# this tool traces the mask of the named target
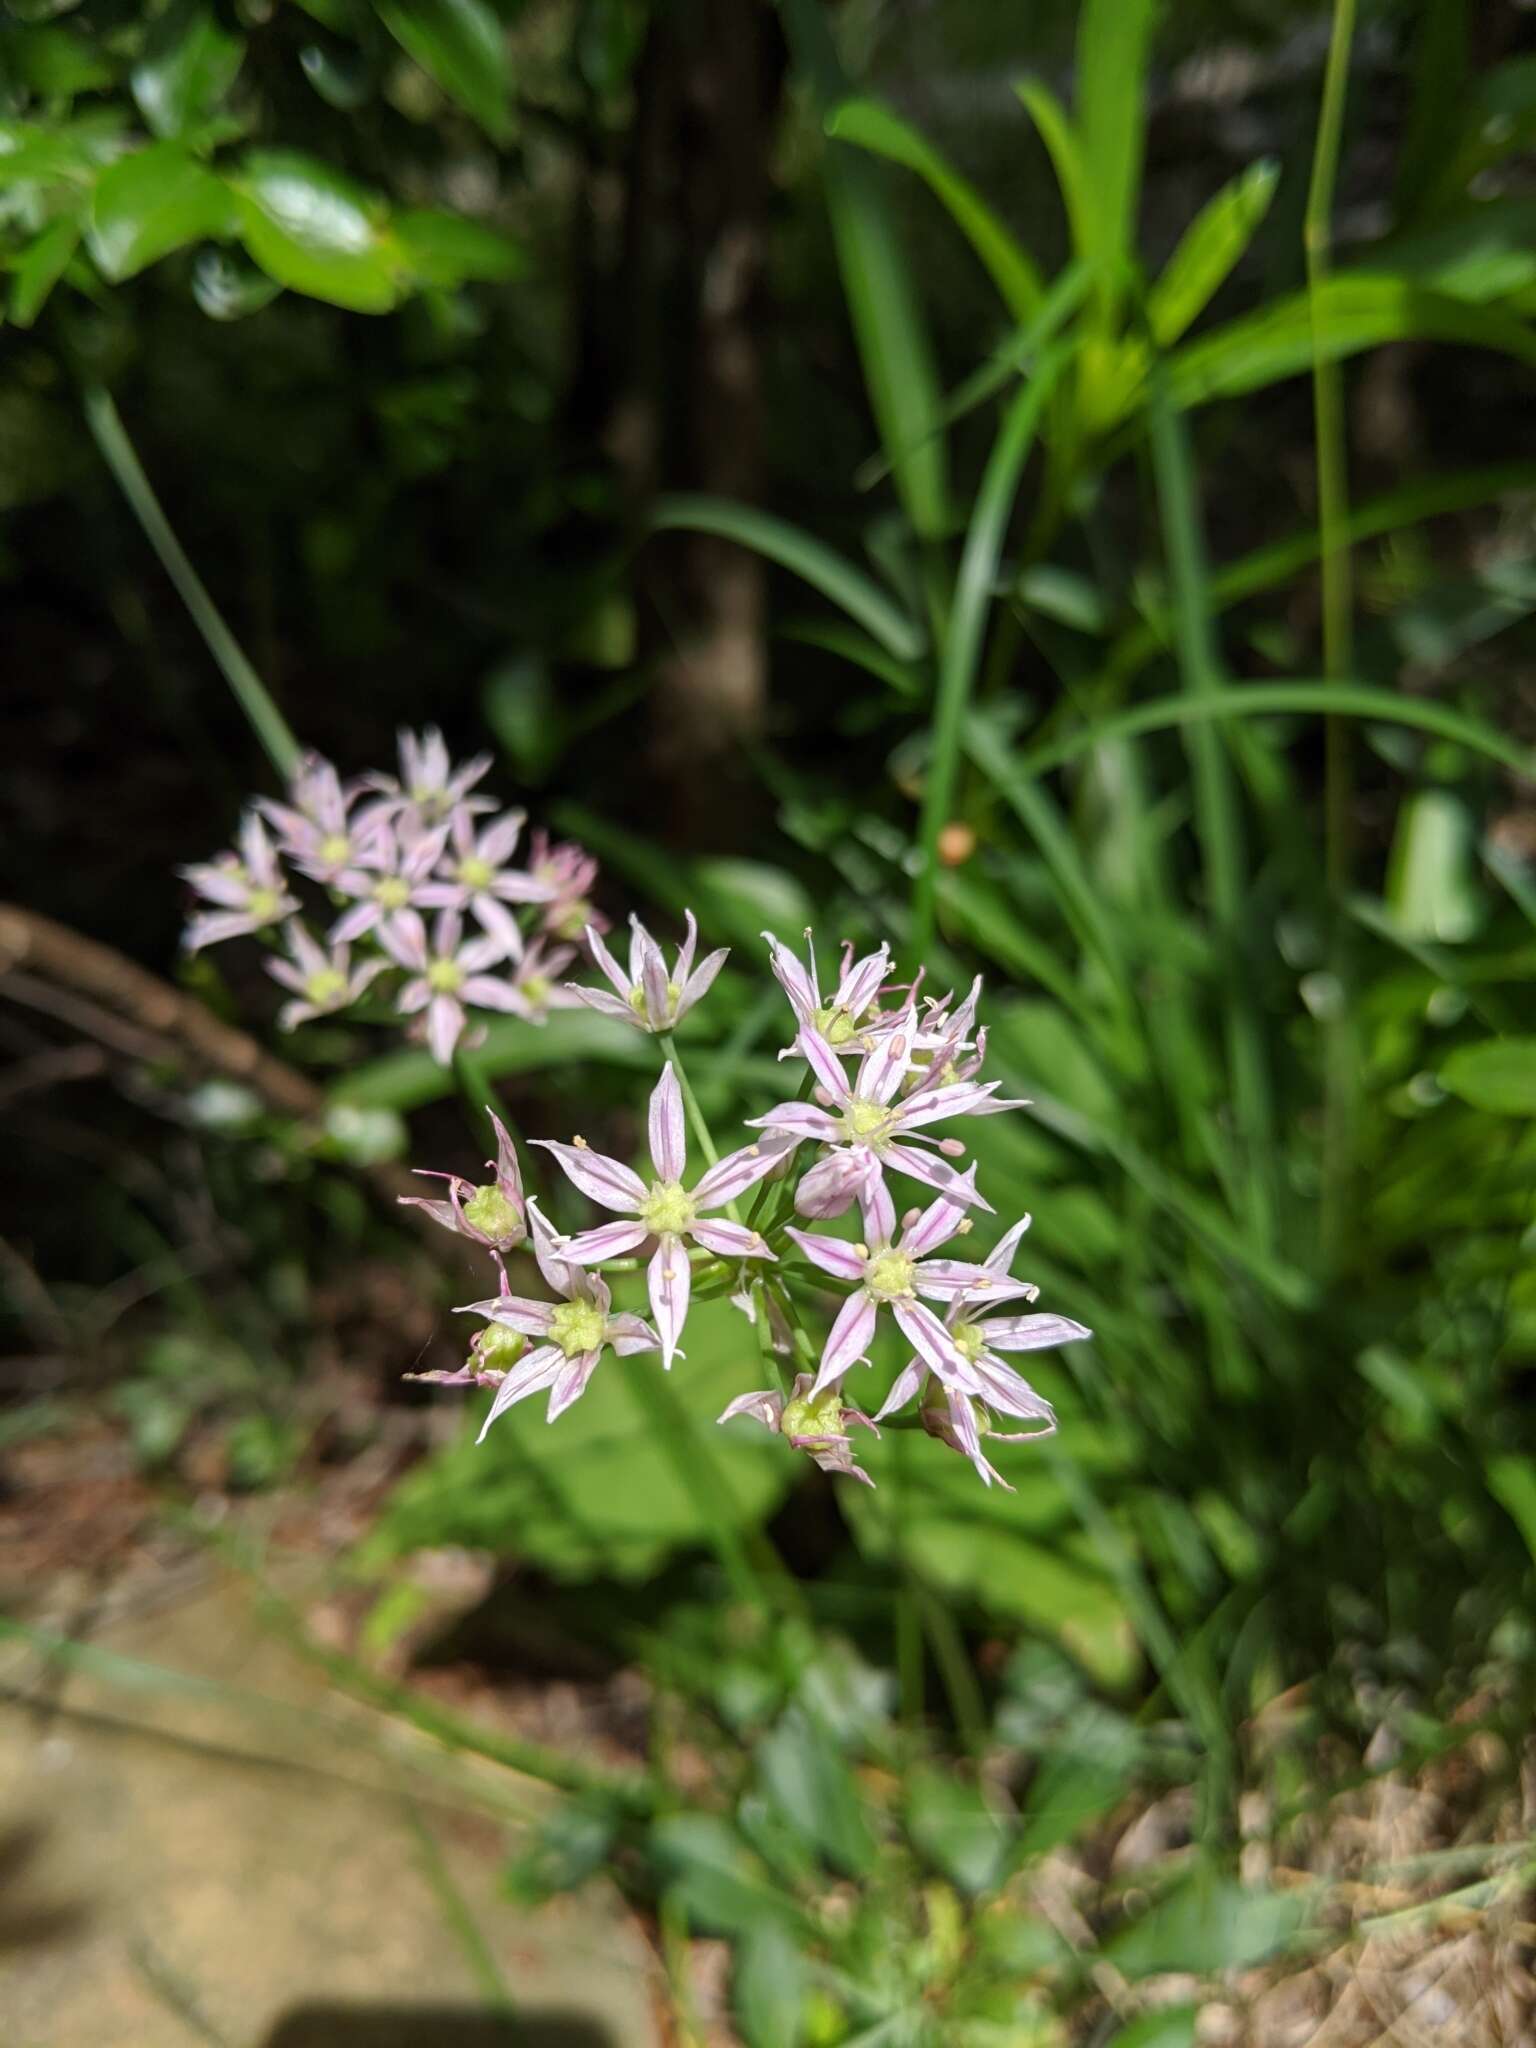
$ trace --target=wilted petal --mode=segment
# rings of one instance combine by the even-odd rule
[[[593,1152],[589,1147],[544,1140],[531,1140],[533,1144],[551,1152],[575,1185],[600,1205],[622,1213],[635,1213],[646,1198],[646,1186],[631,1169],[615,1159]]]
[[[691,1270],[685,1247],[680,1239],[670,1234],[662,1237],[648,1267],[648,1285],[655,1326],[660,1338],[664,1368],[670,1369],[687,1315],[691,1285]]]
[[[617,1355],[623,1357],[658,1349],[659,1343],[656,1332],[640,1316],[630,1313],[623,1313],[609,1318],[607,1325],[608,1340]]]
[[[659,1180],[679,1184],[686,1170],[686,1134],[682,1093],[670,1060],[665,1065],[649,1104],[648,1127],[651,1157]]]
[[[560,1248],[561,1256],[575,1264],[589,1264],[624,1255],[642,1243],[648,1233],[646,1225],[639,1221],[623,1220],[563,1239]]]
[[[774,1432],[778,1432],[784,1406],[783,1394],[774,1390],[759,1390],[740,1395],[730,1403],[717,1419],[718,1425],[740,1416],[750,1416]]]
[[[862,1357],[873,1337],[876,1324],[876,1305],[862,1288],[845,1301],[830,1331],[812,1392],[813,1399],[842,1376]]]
[[[866,1258],[856,1247],[844,1241],[804,1232],[790,1225],[785,1233],[813,1263],[832,1276],[847,1281],[862,1283]]]

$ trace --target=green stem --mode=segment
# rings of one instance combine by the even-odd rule
[[[1321,566],[1323,663],[1326,680],[1338,687],[1352,666],[1352,559],[1350,550],[1346,430],[1341,363],[1329,359],[1322,330],[1321,296],[1331,265],[1332,221],[1357,0],[1335,0],[1303,232],[1313,352],[1313,396]],[[1324,1025],[1322,1175],[1319,1226],[1321,1243],[1329,1257],[1342,1242],[1349,1199],[1349,1163],[1357,1114],[1358,1085],[1353,1026],[1348,1005],[1341,1002]],[[1337,905],[1347,891],[1351,861],[1352,758],[1347,719],[1333,713],[1325,722],[1324,797],[1326,876]],[[1347,980],[1344,919],[1335,917],[1331,954],[1332,971],[1341,984]]]
[[[301,756],[301,747],[271,696],[223,618],[176,537],[142,467],[111,396],[102,385],[87,384],[82,401],[87,424],[106,463],[277,772],[285,778],[292,774]]]
[[[719,1155],[707,1123],[703,1116],[672,1032],[668,1030],[657,1034],[664,1058],[671,1062],[677,1078],[692,1131],[710,1166],[718,1165]]]

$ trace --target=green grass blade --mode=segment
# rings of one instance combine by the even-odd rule
[[[145,473],[112,398],[102,385],[87,385],[82,402],[88,426],[109,469],[217,663],[254,732],[280,776],[287,778],[300,760],[301,747],[276,704],[221,615],[173,531]]]
[[[932,345],[886,197],[881,165],[850,144],[829,138],[821,172],[841,274],[877,427],[891,460],[897,489],[914,530],[925,539],[941,537],[949,525],[947,449],[943,435],[934,431],[942,398]],[[807,80],[824,116],[851,95],[820,0],[782,0],[780,12],[794,63]]]
[[[1068,356],[1060,351],[1046,358],[1008,410],[988,460],[960,562],[941,658],[932,730],[932,753],[924,782],[913,905],[913,943],[920,964],[933,937],[938,836],[952,809],[960,759],[962,730],[981,655],[987,617],[997,586],[1001,553],[1023,469],[1043,411]]]
[[[1077,45],[1076,125],[1079,138],[1091,241],[1087,251],[1099,274],[1100,308],[1104,328],[1113,326],[1126,265],[1134,257],[1148,99],[1146,77],[1155,9],[1154,0],[1083,0]]]
[[[873,100],[856,99],[837,107],[826,121],[827,134],[887,158],[918,174],[942,203],[971,244],[1016,320],[1027,322],[1039,307],[1043,288],[1038,271],[1029,255],[976,190],[927,139],[883,105]]]
[[[1147,320],[1155,343],[1166,347],[1177,341],[1205,308],[1245,252],[1268,211],[1279,178],[1279,166],[1272,160],[1261,160],[1224,186],[1191,222],[1147,296]]]
[[[872,636],[896,661],[911,662],[921,657],[927,643],[922,628],[897,607],[877,583],[842,556],[793,524],[751,507],[702,495],[672,495],[659,498],[650,515],[653,531],[693,530],[732,540],[778,563],[818,590]]]
[[[1014,91],[1030,116],[1049,154],[1064,204],[1076,254],[1085,264],[1096,267],[1097,247],[1083,157],[1072,121],[1062,104],[1041,80],[1026,78],[1015,82]]]
[[[1199,697],[1182,696],[1159,699],[1129,709],[1019,756],[1013,768],[1021,776],[1041,776],[1088,752],[1105,740],[1173,729],[1186,724],[1236,716],[1323,714],[1336,709],[1343,715],[1410,727],[1453,741],[1527,779],[1536,777],[1536,753],[1483,722],[1436,703],[1370,685],[1319,680],[1294,680],[1282,682],[1227,685]]]
[[[1223,992],[1229,1076],[1243,1152],[1250,1221],[1260,1243],[1272,1241],[1275,1204],[1272,1182],[1273,1108],[1261,1027],[1244,962],[1246,860],[1234,777],[1221,735],[1209,723],[1196,725],[1187,736],[1194,786],[1194,810],[1211,917],[1221,941],[1226,983]],[[1185,427],[1169,401],[1161,372],[1154,383],[1150,419],[1152,460],[1173,593],[1175,645],[1185,693],[1196,700],[1221,692],[1221,668],[1206,591],[1206,559],[1193,463]]]

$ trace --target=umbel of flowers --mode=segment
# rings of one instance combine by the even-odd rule
[[[1055,1415],[1007,1358],[1088,1337],[1080,1323],[1029,1309],[1038,1289],[1010,1273],[1027,1216],[979,1261],[952,1256],[986,1202],[960,1139],[935,1127],[1019,1108],[983,1078],[987,1031],[976,1023],[980,980],[960,1002],[890,985],[888,949],[846,962],[836,987],[825,1001],[814,970],[768,933],[771,966],[790,1003],[794,1033],[780,1058],[801,1063],[800,1092],[746,1125],[749,1141],[720,1157],[679,1067],[671,1026],[708,990],[725,954],[693,967],[697,929],[690,913],[685,944],[673,969],[647,931],[635,921],[627,975],[589,926],[586,940],[613,989],[567,991],[662,1041],[663,1064],[648,1105],[648,1165],[640,1171],[585,1142],[535,1141],[607,1219],[573,1235],[558,1235],[525,1192],[514,1148],[500,1122],[492,1180],[481,1187],[448,1175],[447,1199],[419,1202],[437,1221],[486,1248],[498,1268],[500,1291],[463,1309],[484,1321],[463,1369],[423,1377],[496,1388],[484,1431],[516,1403],[545,1392],[551,1422],[581,1395],[604,1357],[658,1351],[663,1368],[681,1356],[691,1301],[724,1294],[758,1329],[765,1355],[784,1366],[779,1387],[743,1391],[718,1418],[752,1417],[829,1470],[872,1484],[856,1462],[851,1434],[912,1410],[922,1429],[968,1458],[984,1483],[1006,1485],[987,1448],[1052,1432]],[[883,1322],[895,1328],[910,1355],[873,1419],[844,1395]],[[614,1313],[603,1269],[629,1269],[644,1263],[651,1318]],[[513,1294],[503,1256],[527,1238],[552,1300]],[[854,1211],[857,1241],[801,1227]],[[690,1122],[703,1170],[689,1157]]]
[[[523,847],[525,816],[476,791],[491,765],[488,754],[454,765],[438,730],[399,734],[399,773],[369,773],[344,784],[334,765],[311,753],[298,764],[284,802],[258,799],[242,821],[236,850],[182,870],[205,905],[189,920],[188,949],[252,935],[272,948],[268,970],[292,995],[278,1015],[284,1029],[371,1003],[366,1013],[399,1020],[445,1065],[461,1041],[482,1035],[475,1013],[505,1012],[535,1023],[578,1000],[561,982],[586,934],[601,927],[590,900],[598,863],[578,845],[554,845],[537,829]]]

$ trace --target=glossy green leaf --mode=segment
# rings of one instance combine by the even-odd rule
[[[828,133],[899,163],[922,177],[972,244],[1016,320],[1029,320],[1041,298],[1041,281],[1031,258],[981,195],[927,139],[883,105],[873,100],[852,100],[836,108],[827,121]]]
[[[1195,2048],[1199,2008],[1187,2004],[1174,2007],[1164,2007],[1142,2015],[1117,2031],[1106,2044],[1106,2048]]]
[[[1411,793],[1400,810],[1389,861],[1386,897],[1393,921],[1406,937],[1454,944],[1470,937],[1481,919],[1482,901],[1473,868],[1474,823],[1466,802],[1452,791],[1432,788]]]
[[[456,1443],[416,1466],[398,1487],[369,1543],[381,1557],[448,1542],[524,1558],[562,1579],[643,1578],[678,1548],[706,1543],[710,1534],[699,1493],[682,1482],[673,1447],[660,1440],[655,1416],[631,1378],[643,1368],[662,1375],[656,1356],[620,1361],[609,1355],[577,1403],[551,1428],[541,1398],[520,1404],[500,1418],[481,1446],[472,1439],[489,1402],[482,1396],[445,1395],[466,1409],[464,1434]],[[713,1469],[730,1526],[750,1529],[768,1514],[800,1472],[768,1432],[714,1428],[713,1419],[735,1395],[762,1382],[755,1338],[738,1312],[723,1301],[697,1302],[689,1316],[687,1352],[661,1390],[672,1397],[684,1455]],[[614,1288],[621,1308],[644,1308],[644,1287],[633,1279]],[[475,1322],[459,1318],[466,1344]]]
[[[1320,322],[1315,343],[1324,360],[1338,360],[1390,342],[1414,339],[1447,341],[1498,350],[1536,368],[1536,333],[1527,324],[1504,313],[1425,289],[1410,279],[1381,274],[1335,274],[1319,284],[1316,296]],[[1315,356],[1312,314],[1307,296],[1298,293],[1212,331],[1176,352],[1169,364],[1170,394],[1177,405],[1188,408],[1249,392],[1309,371]]]
[[[231,181],[239,199],[241,235],[252,258],[278,284],[352,310],[378,313],[390,310],[400,297],[401,255],[382,224],[380,204],[365,190],[318,160],[290,151],[251,151]]]
[[[791,1708],[758,1748],[758,1768],[763,1794],[785,1823],[824,1857],[831,1867],[855,1879],[869,1874],[876,1851],[855,1777],[836,1743],[821,1725],[798,1708]]]
[[[962,1890],[976,1897],[1001,1881],[1009,1858],[1009,1838],[1003,1824],[974,1781],[931,1765],[917,1764],[907,1775],[905,1815],[908,1832],[921,1856]]]
[[[677,1897],[692,1930],[741,1937],[768,1923],[790,1924],[795,1917],[789,1901],[775,1887],[764,1864],[749,1849],[726,1820],[706,1812],[666,1815],[655,1824],[650,1835],[650,1851],[662,1876]]]
[[[377,12],[389,31],[416,62],[497,141],[505,141],[510,133],[510,64],[506,36],[497,14],[484,0],[375,0]]]
[[[746,2048],[803,2048],[806,1998],[810,1983],[804,1955],[788,1928],[775,1918],[752,1922],[745,1930],[735,1950],[732,1978],[732,2005]]]
[[[60,217],[51,222],[13,261],[9,306],[10,319],[18,326],[29,327],[35,320],[78,247],[81,232],[79,224],[73,217]]]
[[[1278,164],[1266,159],[1253,165],[1221,189],[1193,220],[1148,293],[1146,310],[1149,327],[1156,342],[1166,347],[1177,341],[1208,304],[1247,249],[1270,206],[1279,176]]]
[[[54,125],[22,121],[0,121],[0,189],[16,184],[64,181],[83,184],[93,180],[102,161],[113,153],[118,140],[115,117],[110,126],[83,122]]]
[[[712,533],[734,541],[780,564],[826,595],[898,660],[916,660],[925,648],[924,632],[864,572],[805,531],[772,515],[727,500],[695,495],[661,497],[651,512],[653,530],[690,530]]]
[[[1131,1979],[1169,1972],[1211,1975],[1223,1970],[1250,1967],[1287,1945],[1306,1918],[1306,1904],[1295,1895],[1251,1890],[1201,1872],[1176,1886],[1106,1945],[1105,1954],[1118,1970]]]
[[[882,166],[847,143],[828,140],[822,175],[840,270],[874,416],[907,515],[920,536],[937,538],[949,524],[947,444],[939,430],[941,391],[931,337],[887,198]],[[780,12],[796,66],[808,79],[823,116],[850,96],[821,0],[782,0]]]
[[[1087,180],[1078,138],[1066,109],[1042,81],[1027,77],[1017,82],[1014,90],[1029,114],[1048,151],[1066,211],[1077,257],[1092,268],[1096,261],[1096,239]]]
[[[216,110],[232,86],[243,62],[245,41],[225,30],[204,0],[179,0],[155,21],[144,55],[131,74],[131,90],[149,129],[162,138],[176,137],[201,123]]]
[[[500,281],[521,276],[528,268],[525,250],[504,235],[462,216],[431,210],[409,210],[396,215],[392,225],[407,268],[423,283],[449,288],[468,281]]]
[[[105,276],[115,282],[128,278],[180,247],[229,232],[234,212],[228,187],[178,144],[163,141],[121,159],[100,174],[93,198],[87,239],[92,257]]]
[[[1155,12],[1154,0],[1083,0],[1078,29],[1075,122],[1081,155],[1088,240],[1083,252],[1099,271],[1101,303],[1108,314],[1118,297],[1121,273],[1134,245],[1141,180],[1147,104],[1146,75]]]
[[[1512,1116],[1536,1116],[1536,1036],[1492,1039],[1459,1047],[1440,1064],[1438,1077],[1443,1087],[1476,1109]]]

